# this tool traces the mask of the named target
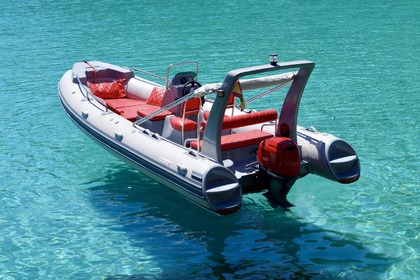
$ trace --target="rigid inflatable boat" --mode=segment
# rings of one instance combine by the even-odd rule
[[[293,206],[286,197],[296,180],[311,173],[345,184],[355,182],[360,176],[360,164],[357,154],[347,142],[330,134],[297,125],[298,109],[305,86],[314,66],[313,62],[307,61],[277,62],[277,55],[272,55],[268,64],[233,70],[228,72],[223,82],[203,85],[198,82],[198,64],[194,62],[171,64],[167,69],[165,78],[136,68],[128,68],[97,61],[78,62],[63,75],[58,85],[59,98],[63,108],[70,118],[79,128],[109,151],[138,170],[195,203],[222,216],[239,211],[244,193],[264,191],[270,203],[284,207]],[[247,108],[254,100],[259,100],[257,110]]]

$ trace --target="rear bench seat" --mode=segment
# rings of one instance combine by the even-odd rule
[[[262,141],[273,136],[272,134],[258,129],[252,129],[252,130],[230,134],[221,136],[221,150],[223,151],[235,149],[249,146],[258,145]],[[267,110],[238,115],[230,117],[226,116],[224,117],[223,122],[222,129],[225,130],[247,126],[277,120],[277,114],[276,110],[271,109]],[[190,147],[197,149],[198,145],[197,141],[190,142]],[[200,142],[200,147],[202,147],[202,139]]]

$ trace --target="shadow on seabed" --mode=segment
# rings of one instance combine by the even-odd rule
[[[104,279],[146,279],[162,278],[166,279],[193,278],[217,279],[254,277],[265,279],[357,279],[378,278],[395,260],[388,259],[382,255],[371,252],[358,241],[347,234],[325,230],[317,226],[302,222],[290,211],[285,211],[279,208],[273,210],[262,193],[245,195],[243,206],[239,212],[225,217],[220,217],[197,206],[156,182],[121,164],[112,169],[107,177],[87,183],[93,206],[112,218],[112,229],[116,228],[126,233],[132,245],[140,247],[155,261],[162,271],[159,275],[148,274],[108,276]]]

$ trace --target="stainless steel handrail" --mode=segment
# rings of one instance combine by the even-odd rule
[[[79,88],[82,94],[90,101],[89,96],[90,96],[99,103],[105,107],[106,112],[108,112],[108,107],[106,103],[106,102],[99,98],[94,95],[87,86],[83,84],[80,80],[78,75],[76,75],[76,78],[78,82]],[[85,93],[81,90],[84,89]]]
[[[131,71],[136,71],[150,76],[154,77],[158,79],[165,80],[166,82],[166,78],[143,70],[136,68],[130,68]]]
[[[160,108],[144,117],[141,118],[132,123],[134,127],[136,127],[156,116],[163,112],[172,108],[192,98],[200,97],[199,94],[198,96],[194,90],[186,95]]]
[[[194,79],[196,82],[198,79],[198,62],[197,62],[191,61],[193,62],[186,62],[176,63],[170,64],[168,68],[167,67],[166,78],[166,89],[169,89],[169,76],[171,68],[175,66],[179,66],[191,64],[195,64],[196,68],[195,74],[196,74],[195,78]]]

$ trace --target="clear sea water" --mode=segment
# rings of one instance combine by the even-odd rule
[[[411,0],[399,1],[342,1],[199,1],[83,1],[0,1],[0,86],[1,90],[0,147],[0,279],[366,279],[420,279],[419,119],[420,105],[420,2]],[[77,129],[61,109],[57,95],[57,83],[61,76],[75,62],[83,60],[101,60],[124,66],[137,67],[161,75],[170,63],[195,60],[200,64],[199,80],[202,84],[221,81],[230,69],[267,63],[270,52],[278,52],[280,61],[307,59],[317,63],[300,105],[299,124],[335,134],[351,143],[361,157],[362,175],[359,181],[350,185],[342,185],[309,175],[296,183],[288,198],[297,206],[287,211],[271,208],[262,193],[245,196],[242,209],[232,216],[218,217],[193,205],[114,158]]]

